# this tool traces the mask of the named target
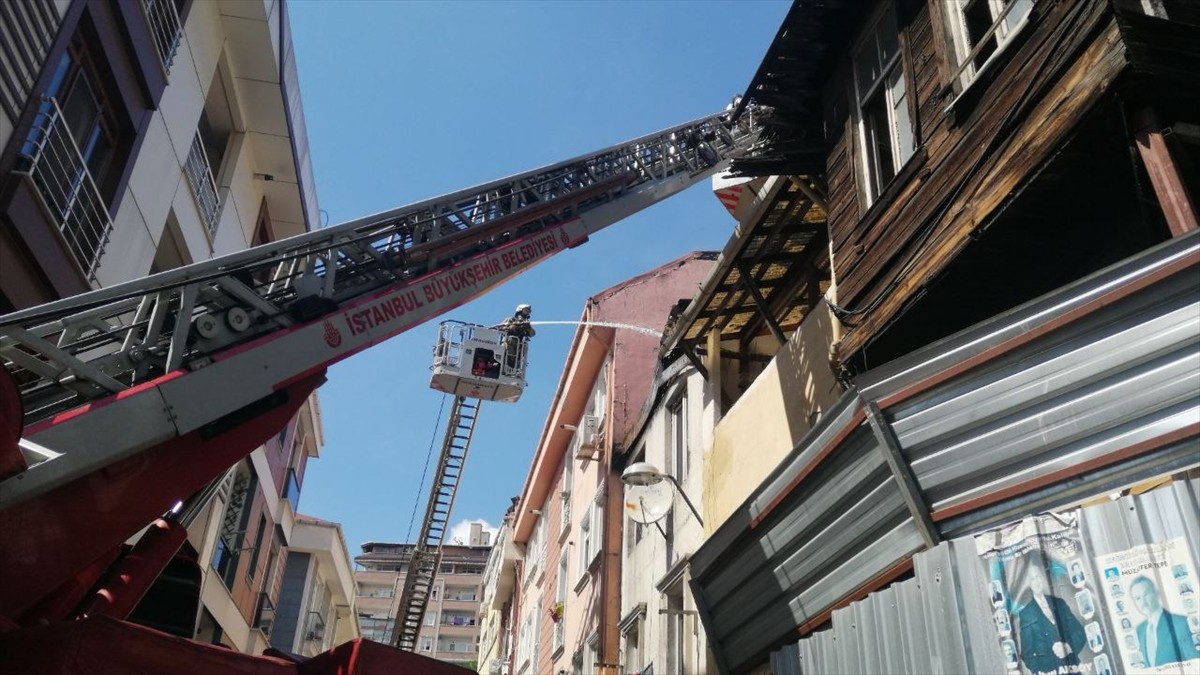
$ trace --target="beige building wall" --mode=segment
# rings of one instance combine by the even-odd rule
[[[705,455],[706,469],[703,488],[703,512],[706,534],[713,533],[765,478],[844,391],[829,367],[830,348],[834,341],[834,320],[825,301],[821,302],[809,315],[748,389],[716,425],[712,445]]]
[[[441,568],[437,574],[418,637],[416,653],[474,669],[479,650],[480,625],[479,621],[484,571],[492,548],[486,536],[478,546],[445,545],[442,550]],[[395,619],[400,609],[398,603],[408,566],[412,544],[369,542],[362,545],[363,553],[354,559],[359,568],[354,574],[357,589],[356,606],[363,637],[380,643],[392,644]]]

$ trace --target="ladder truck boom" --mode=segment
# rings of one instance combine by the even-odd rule
[[[18,618],[179,501],[198,491],[275,432],[323,380],[326,367],[456,307],[560,251],[583,243],[590,235],[721,170],[753,141],[755,131],[744,121],[731,127],[723,116],[709,116],[557,164],[371,216],[0,317],[0,358],[21,399],[23,433],[16,447],[0,437],[0,574],[21,584],[0,584],[0,616]]]

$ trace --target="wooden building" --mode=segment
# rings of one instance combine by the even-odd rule
[[[1200,3],[1184,0],[796,0],[733,115],[753,115],[765,131],[753,154],[734,162],[734,172],[760,178],[753,217],[743,220],[709,281],[668,332],[662,352],[680,349],[695,363],[703,356],[709,397],[720,406],[702,497],[707,539],[690,557],[687,575],[715,671],[760,673],[776,649],[837,625],[835,614],[874,637],[851,603],[874,594],[881,607],[897,607],[893,585],[951,542],[1028,516],[1173,483],[1200,462],[1200,233]],[[842,651],[865,654],[899,646],[841,641]],[[844,672],[886,672],[864,660]],[[961,606],[937,609],[950,624]]]
[[[803,175],[821,184],[826,194],[837,312],[846,330],[836,350],[841,365],[853,373],[867,370],[1197,226],[1200,174],[1200,5],[1191,0],[1142,3],[1136,0],[905,0],[868,3],[796,0],[737,111],[757,115],[767,123],[770,140],[760,152],[734,166],[745,175]]]

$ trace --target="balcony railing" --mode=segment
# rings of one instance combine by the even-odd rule
[[[264,591],[259,593],[254,626],[262,631],[264,635],[270,637],[272,625],[275,617],[275,607],[268,593]]]
[[[215,235],[220,211],[220,200],[214,176],[200,135],[198,131],[193,140],[184,168],[203,221],[210,237]]]
[[[142,0],[142,8],[165,73],[169,75],[175,57],[182,37],[182,28],[174,0]]]
[[[46,98],[42,102],[35,117],[32,128],[21,150],[17,173],[28,176],[56,224],[74,258],[89,281],[94,281],[99,262],[112,231],[113,224],[105,204],[59,106],[55,98]]]
[[[309,611],[307,617],[305,631],[305,640],[314,642],[323,643],[325,637],[326,623],[322,613],[315,611]]]

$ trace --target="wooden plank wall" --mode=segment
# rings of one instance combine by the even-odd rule
[[[946,109],[953,97],[947,81],[955,67],[943,56],[953,51],[940,29],[939,0],[922,3],[906,26],[902,25],[910,87],[916,98],[919,150],[879,201],[864,213],[855,187],[853,137],[845,70],[831,79],[826,100],[847,102],[827,105],[827,129],[833,130],[827,162],[831,232],[838,305],[853,312],[843,319],[849,329],[837,351],[844,363],[906,307],[970,240],[971,235],[1009,194],[1065,141],[1078,121],[1097,103],[1126,65],[1125,52],[1109,8],[1105,0],[1066,0],[1037,2],[1038,14],[1011,46],[1002,67],[980,78],[955,110]]]

